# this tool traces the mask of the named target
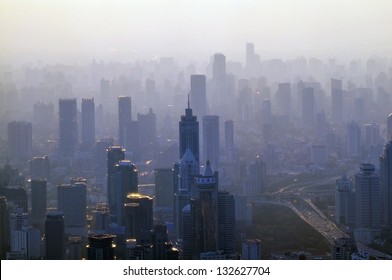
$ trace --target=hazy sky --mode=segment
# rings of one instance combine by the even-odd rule
[[[35,60],[73,62],[79,59],[91,60],[94,56],[97,60],[121,60],[130,61],[137,58],[153,58],[159,56],[178,56],[188,59],[207,59],[216,51],[225,53],[229,58],[244,60],[245,42],[254,42],[257,51],[263,58],[305,55],[306,56],[324,54],[331,56],[345,54],[352,55],[392,55],[392,1],[386,0],[242,0],[118,0],[0,0],[0,63],[21,62],[25,60]]]

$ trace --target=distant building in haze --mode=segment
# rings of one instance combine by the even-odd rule
[[[77,149],[78,145],[78,135],[77,112],[77,103],[76,99],[60,99],[59,102],[59,150],[61,155],[68,157],[73,156]]]
[[[95,144],[95,107],[94,98],[83,98],[82,101],[82,144],[85,149],[87,149],[92,150],[92,149]]]
[[[32,123],[28,122],[13,121],[13,122],[8,123],[8,155],[10,160],[17,162],[22,161],[26,161],[32,157]]]
[[[208,114],[207,113],[207,107],[206,86],[206,76],[204,75],[191,75],[190,101],[195,115],[199,117],[200,120],[204,115]]]
[[[219,130],[219,116],[214,116],[203,116],[203,162],[209,160],[211,165],[214,170],[218,170],[219,164],[220,151]]]
[[[130,121],[132,121],[132,108],[131,97],[127,96],[119,96],[118,99],[118,117],[119,133],[118,137],[119,145],[124,146],[126,145],[126,134],[127,126]]]

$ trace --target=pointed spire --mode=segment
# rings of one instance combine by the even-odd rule
[[[214,175],[214,173],[212,171],[211,164],[210,166],[210,162],[211,161],[207,160],[206,165],[203,176],[207,176],[210,177]]]

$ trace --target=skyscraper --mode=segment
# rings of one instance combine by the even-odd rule
[[[27,213],[28,211],[28,198],[27,193],[25,188],[18,186],[2,186],[4,187],[0,187],[0,196],[5,196],[8,204],[8,206],[14,205],[12,207],[21,208],[23,213]]]
[[[279,83],[278,88],[278,90],[276,94],[276,99],[277,111],[278,115],[285,116],[290,116],[291,114],[291,84],[289,83]]]
[[[333,121],[337,124],[341,123],[343,119],[343,103],[342,84],[342,80],[335,79],[331,79],[331,92],[332,112],[332,117]]]
[[[209,160],[211,165],[214,170],[217,170],[219,166],[219,155],[220,157],[219,148],[219,116],[214,116],[203,116],[203,158],[205,162]]]
[[[82,101],[82,144],[85,149],[87,149],[91,150],[93,147],[95,143],[95,107],[94,98],[83,98]]]
[[[347,151],[347,155],[350,156],[359,156],[361,152],[361,129],[359,125],[354,121],[353,121],[347,125],[346,143]]]
[[[249,195],[256,196],[261,194],[265,192],[267,184],[266,168],[266,164],[264,160],[259,156],[257,156],[257,159],[249,165],[248,171],[249,175],[249,183],[246,188],[244,194]]]
[[[191,75],[191,83],[190,98],[191,102],[195,115],[199,117],[199,119],[203,117],[203,116],[207,114],[207,107],[206,86],[206,76],[204,75]]]
[[[380,157],[380,170],[381,174],[380,178],[381,182],[381,210],[382,224],[386,226],[392,226],[392,141],[390,141],[385,144],[383,153]]]
[[[335,220],[337,224],[341,224],[352,228],[355,224],[355,194],[354,189],[352,185],[352,180],[348,179],[346,175],[343,175],[341,178],[336,180],[335,201]]]
[[[59,150],[61,155],[66,156],[72,156],[75,152],[77,150],[78,140],[77,111],[77,103],[76,99],[60,99],[59,102]]]
[[[76,182],[72,184],[59,185],[57,188],[57,209],[63,213],[64,217],[64,222],[66,230],[72,230],[76,228],[82,230],[85,228],[87,220],[86,216],[87,214],[87,187],[85,182]]]
[[[315,123],[315,118],[316,114],[315,107],[315,99],[314,88],[308,87],[307,87],[302,90],[302,101],[301,99],[302,105],[302,120],[305,125],[309,126],[313,126]]]
[[[43,157],[34,157],[29,163],[30,171],[30,175],[31,179],[50,179],[50,163],[48,155]]]
[[[223,250],[227,254],[234,254],[236,251],[236,219],[235,202],[233,194],[232,194],[227,191],[218,191],[218,202],[217,206],[218,216],[218,250]]]
[[[126,201],[124,205],[124,221],[126,233],[126,238],[140,239],[140,235],[143,230],[151,230],[153,227],[153,198],[137,193],[131,193],[127,195]]]
[[[0,196],[0,259],[3,260],[5,259],[6,253],[9,249],[10,228],[9,225],[9,216],[7,206],[7,200],[5,196]]]
[[[360,164],[360,172],[355,175],[355,195],[356,223],[355,221],[356,228],[379,229],[381,224],[381,210],[380,183],[380,179],[379,175],[375,171],[375,167],[371,164]]]
[[[387,142],[392,141],[392,113],[388,116],[387,123]]]
[[[155,199],[156,197],[155,205],[158,207],[167,207],[172,208],[173,206],[173,170],[170,168],[160,168],[154,170],[155,180]]]
[[[116,166],[120,161],[125,159],[125,150],[123,147],[119,146],[112,146],[107,149],[107,190],[108,204],[110,211],[111,211],[116,208],[116,179],[115,175],[117,170]]]
[[[10,159],[17,162],[30,159],[32,155],[32,124],[29,122],[20,122],[15,121],[8,123],[8,155]]]
[[[51,260],[65,260],[65,240],[64,217],[61,212],[51,212],[46,215],[45,224],[45,241],[46,259]]]
[[[261,241],[258,239],[246,239],[242,244],[242,252],[241,259],[246,260],[259,260],[263,259],[261,257]]]
[[[220,53],[216,53],[213,57],[213,62],[212,69],[213,67],[212,80],[212,84],[213,90],[212,94],[208,97],[209,102],[211,102],[215,112],[219,109],[221,109],[222,103],[227,104],[226,95],[226,57]]]
[[[114,175],[115,179],[115,205],[110,209],[110,213],[113,218],[112,222],[115,222],[119,225],[123,225],[124,221],[124,204],[127,199],[127,195],[130,193],[138,193],[138,171],[136,168],[136,166],[127,160],[121,160],[116,166],[116,170]]]
[[[182,158],[188,148],[189,148],[199,164],[200,163],[199,150],[199,122],[197,121],[197,117],[192,114],[192,110],[189,106],[189,101],[188,103],[188,107],[185,111],[185,115],[182,115],[179,124],[179,143],[180,141],[179,150],[179,158]]]
[[[45,215],[46,217],[47,205],[47,183],[46,179],[34,179],[32,180],[31,181],[31,216],[33,223],[34,224],[38,224],[40,227],[44,225]]]
[[[119,133],[118,137],[119,145],[125,146],[126,142],[126,128],[128,123],[132,120],[132,108],[131,97],[127,96],[119,96],[118,99],[118,110],[119,124],[118,122],[119,128]]]

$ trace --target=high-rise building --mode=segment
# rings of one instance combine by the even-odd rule
[[[61,155],[66,156],[72,156],[77,149],[78,143],[78,135],[77,112],[77,103],[76,99],[60,99],[59,102],[59,150]]]
[[[82,101],[82,144],[84,148],[85,149],[89,149],[90,151],[93,147],[95,143],[95,107],[94,98],[83,98]]]
[[[26,189],[20,186],[2,186],[4,187],[0,187],[0,196],[5,196],[7,201],[8,206],[10,209],[14,209],[21,208],[23,213],[27,213],[28,211],[28,198],[27,194]]]
[[[347,155],[350,156],[359,156],[361,152],[361,129],[359,125],[354,121],[353,121],[347,125],[346,139]]]
[[[31,160],[29,161],[30,177],[32,180],[37,179],[50,179],[50,162],[48,156],[43,156],[45,157],[35,157]]]
[[[235,200],[233,195],[227,191],[218,191],[218,202],[217,206],[218,216],[218,250],[222,250],[227,254],[235,254],[236,250],[236,221]]]
[[[21,252],[24,254],[24,258],[29,260],[32,259],[39,259],[41,255],[40,252],[40,233],[39,229],[34,228],[30,226],[21,228],[20,230],[15,230],[11,232],[11,252]]]
[[[308,87],[307,87],[302,90],[302,101],[301,99],[302,105],[302,118],[303,124],[307,125],[308,126],[313,126],[315,123],[316,110],[315,109],[315,99],[314,88]]]
[[[76,182],[72,184],[67,184],[57,186],[57,209],[63,213],[64,217],[64,221],[66,232],[70,227],[69,231],[73,228],[77,228],[81,229],[85,228],[87,221],[86,217],[87,213],[87,187],[85,182]]]
[[[125,126],[125,146],[127,157],[132,159],[135,162],[140,160],[141,152],[149,152],[151,147],[151,144],[150,146],[145,143],[144,142],[141,146],[140,136],[140,132],[145,128],[139,126],[140,125],[139,121],[134,121],[130,120]],[[145,151],[140,151],[141,147],[142,146],[144,150]]]
[[[93,221],[92,227],[92,231],[96,234],[103,234],[108,233],[110,221],[109,209],[107,204],[105,203],[98,203],[95,210],[92,211]]]
[[[219,116],[214,116],[203,116],[203,154],[204,162],[209,161],[211,165],[214,170],[218,170],[219,164],[219,155],[220,157],[219,148],[220,144],[219,137]]]
[[[124,222],[126,234],[126,239],[133,238],[138,240],[142,231],[145,230],[151,230],[153,227],[153,198],[148,196],[137,193],[131,193],[127,195],[126,201],[124,205],[125,210],[124,211]]]
[[[115,222],[119,225],[123,225],[124,221],[124,204],[127,199],[127,194],[132,193],[138,193],[138,171],[136,168],[136,166],[127,160],[121,160],[116,166],[116,170],[114,175],[115,179],[115,203],[114,207],[110,208],[110,213],[112,218],[111,222]]]
[[[10,230],[9,223],[9,215],[7,207],[7,200],[5,196],[0,196],[0,259],[3,260],[5,259],[6,253],[9,249]]]
[[[155,203],[156,207],[165,207],[172,208],[173,206],[173,170],[170,168],[160,168],[154,170],[155,178]]]
[[[92,235],[88,237],[89,243],[87,246],[87,259],[90,260],[113,260],[115,259],[114,250],[116,246],[114,243],[115,236],[107,234],[102,234],[98,235]]]
[[[30,159],[32,155],[32,123],[28,122],[13,121],[13,122],[8,123],[8,156],[10,160],[18,162]]]
[[[365,132],[365,144],[367,147],[374,146],[379,144],[381,139],[380,136],[379,132],[380,130],[380,126],[374,122],[369,124],[364,124]]]
[[[246,260],[261,260],[262,258],[261,241],[258,239],[248,239],[242,242],[242,252],[241,259]]]
[[[125,146],[126,142],[126,135],[127,125],[132,119],[132,108],[131,97],[127,96],[119,96],[118,99],[118,110],[119,124],[118,122],[119,127],[119,131],[118,140],[120,145]]]
[[[255,52],[255,48],[253,43],[246,43],[246,63],[245,65],[248,76],[252,76],[252,74],[254,74],[256,69],[255,68],[256,63]]]
[[[355,175],[355,205],[356,219],[355,224],[356,228],[379,229],[381,224],[381,210],[380,183],[380,179],[379,175],[375,171],[375,167],[371,164],[360,164],[360,172]]]
[[[392,113],[388,116],[387,123],[387,142],[392,141]]]
[[[334,122],[334,123],[339,124],[342,122],[343,118],[343,103],[342,84],[342,80],[335,79],[331,79],[331,92],[332,112],[332,118]]]
[[[203,116],[207,114],[207,107],[206,86],[206,76],[204,75],[191,75],[191,80],[190,99],[195,115],[199,117],[199,119],[203,117]]]
[[[221,85],[225,86],[226,74],[226,56],[220,53],[216,53],[213,57],[213,73],[212,78],[215,83]]]
[[[392,140],[385,144],[383,153],[380,156],[380,162],[381,198],[381,210],[382,224],[386,226],[392,226]]]
[[[64,217],[61,212],[51,212],[46,215],[45,224],[45,243],[46,259],[51,260],[65,260],[65,236]]]
[[[265,161],[259,156],[257,156],[257,158],[253,163],[249,164],[248,172],[249,178],[249,183],[246,187],[244,194],[253,196],[258,195],[259,195],[265,192],[267,186],[266,165]]]
[[[180,141],[179,150],[179,158],[182,158],[188,148],[189,148],[199,164],[200,163],[199,150],[199,122],[197,121],[197,117],[192,114],[192,110],[189,106],[189,101],[188,103],[188,107],[185,111],[185,115],[182,115],[179,124],[179,143]]]
[[[226,120],[225,123],[225,147],[226,153],[228,153],[234,149],[234,125],[232,120]]]
[[[31,180],[31,216],[33,224],[37,224],[40,228],[43,227],[47,209],[47,181],[44,179],[35,179]]]
[[[277,90],[276,96],[277,114],[281,116],[290,116],[291,114],[291,84],[289,83],[279,83],[278,88],[278,92]]]
[[[194,229],[193,238],[194,248],[193,255],[196,257],[200,257],[200,253],[215,251],[218,249],[219,226],[218,221],[218,172],[213,173],[209,162],[207,161],[204,173],[201,175],[195,177],[195,185],[192,190],[191,209],[191,215],[193,218],[192,228]]]
[[[117,170],[116,166],[120,161],[125,159],[125,150],[123,147],[119,146],[112,146],[107,149],[107,191],[108,205],[111,212],[116,206],[116,187],[116,177],[115,175]]]
[[[345,174],[341,178],[336,180],[335,201],[335,220],[337,224],[341,224],[352,228],[355,224],[355,194],[351,179],[349,179]]]

